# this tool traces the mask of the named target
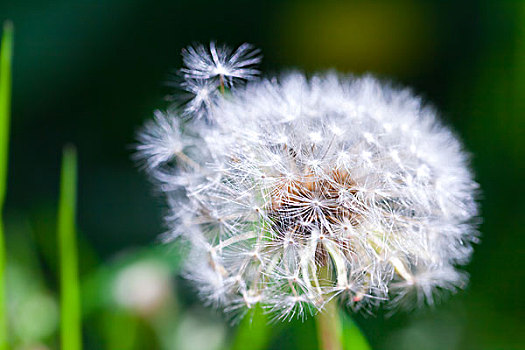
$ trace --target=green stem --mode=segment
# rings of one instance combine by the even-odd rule
[[[317,327],[317,333],[320,349],[325,350],[342,350],[342,328],[339,315],[339,310],[336,298],[334,298],[326,304],[322,312],[315,316]]]
[[[225,93],[225,86],[224,79],[222,75],[218,76],[220,77],[220,91],[223,96]]]
[[[8,156],[10,113],[11,87],[11,65],[13,41],[13,26],[9,20],[4,23],[0,52],[0,350],[5,350],[9,348],[8,339],[7,322],[5,270],[6,266],[6,254],[4,232],[4,225],[2,216],[7,184]]]
[[[342,333],[342,326],[339,314],[339,308],[337,298],[333,298],[325,304],[322,311],[318,314],[315,317],[317,328],[317,336],[320,349],[325,350],[343,350],[342,341],[343,340]],[[329,283],[334,279],[334,277],[330,268],[330,262],[328,258],[324,266],[321,266],[318,270],[318,277],[322,285]]]
[[[75,230],[77,163],[76,152],[75,148],[71,146],[65,146],[63,155],[61,179],[58,219],[58,237],[60,260],[61,309],[61,350],[81,350],[81,321],[80,298],[78,275],[78,269],[77,248]]]

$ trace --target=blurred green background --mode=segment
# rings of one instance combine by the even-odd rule
[[[67,141],[77,145],[79,158],[78,221],[81,277],[83,290],[84,338],[85,349],[225,349],[231,346],[241,349],[233,339],[237,332],[220,313],[201,305],[190,285],[176,275],[180,259],[176,247],[162,247],[156,238],[162,231],[163,199],[152,194],[152,187],[130,160],[136,131],[155,109],[167,106],[165,96],[173,92],[164,84],[181,64],[180,49],[191,43],[214,40],[234,46],[247,41],[263,50],[265,75],[296,67],[311,72],[332,68],[357,73],[371,72],[409,87],[439,108],[446,123],[452,126],[472,154],[472,165],[482,189],[482,240],[467,268],[472,277],[469,288],[433,307],[391,317],[356,315],[356,320],[374,349],[525,349],[524,259],[525,235],[525,166],[525,1],[315,1],[301,0],[243,1],[181,0],[149,1],[127,0],[82,0],[38,1],[4,0],[0,2],[0,20],[11,19],[15,27],[12,122],[9,179],[5,216],[8,253],[8,284],[11,340],[17,349],[58,349],[58,282],[56,228],[61,149]],[[316,349],[315,330],[312,320],[300,321],[250,329],[243,324],[252,348],[291,349]]]

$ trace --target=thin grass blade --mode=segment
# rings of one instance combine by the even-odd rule
[[[13,41],[13,24],[9,21],[5,21],[3,28],[3,32],[0,50],[0,350],[8,349],[7,312],[5,277],[6,257],[3,216],[3,209],[7,186],[8,155],[11,95],[11,68]]]
[[[78,273],[78,262],[75,224],[76,202],[77,162],[76,149],[72,146],[65,146],[63,154],[58,215],[58,237],[60,260],[61,312],[61,349],[66,350],[81,350],[81,316],[80,293]]]

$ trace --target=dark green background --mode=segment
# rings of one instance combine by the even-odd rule
[[[54,233],[61,148],[67,141],[77,145],[80,160],[78,222],[81,244],[81,271],[83,280],[98,274],[126,255],[155,248],[158,234],[162,232],[162,199],[152,195],[152,188],[130,159],[136,130],[156,109],[168,106],[164,97],[172,92],[164,83],[181,63],[180,49],[191,43],[214,40],[234,46],[246,41],[262,49],[265,58],[261,68],[266,75],[293,68],[314,72],[331,68],[354,73],[372,72],[412,88],[440,110],[446,123],[452,126],[472,154],[472,166],[481,185],[482,239],[467,269],[471,275],[470,287],[433,308],[384,318],[381,312],[376,316],[356,318],[374,349],[525,349],[524,305],[523,301],[525,213],[524,187],[525,127],[525,1],[284,1],[189,1],[87,0],[39,1],[3,0],[0,4],[0,20],[11,19],[15,27],[12,124],[8,194],[6,212],[9,261],[40,280],[40,289],[57,298],[57,272]],[[120,312],[109,302],[85,316],[85,347],[95,349],[109,347],[103,324],[117,313],[123,320],[122,332],[132,319],[138,337],[136,348],[161,348],[150,320]],[[310,321],[271,328],[277,334],[270,344],[274,348],[316,346],[302,339],[314,330]],[[191,288],[182,280],[176,279],[178,305],[173,312],[183,314],[191,312],[220,319],[210,308],[200,308]],[[56,331],[32,342],[56,348]],[[104,287],[95,287],[99,292],[89,298],[104,299]],[[84,300],[85,304],[97,304],[100,300]],[[235,333],[229,330],[226,340]]]

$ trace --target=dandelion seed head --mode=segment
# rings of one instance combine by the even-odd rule
[[[475,219],[477,215],[476,184],[468,167],[468,157],[451,131],[440,123],[435,112],[408,90],[395,88],[370,76],[358,78],[329,73],[307,78],[302,73],[289,73],[277,78],[255,80],[225,96],[219,95],[212,103],[210,123],[186,122],[179,152],[174,155],[177,166],[166,169],[164,163],[171,160],[162,150],[169,135],[152,131],[164,127],[147,125],[140,139],[139,153],[149,165],[149,173],[164,190],[172,211],[167,221],[173,237],[181,237],[191,245],[185,276],[194,281],[204,299],[228,311],[235,312],[258,304],[276,313],[276,318],[285,320],[321,310],[335,296],[355,309],[369,311],[382,303],[390,307],[407,303],[411,305],[433,304],[441,290],[453,291],[464,286],[467,277],[457,269],[468,261],[477,238]],[[245,46],[232,53],[211,44],[209,52],[202,46],[187,49],[185,53],[186,74],[191,78],[208,79],[225,72],[230,72],[247,64],[231,65],[231,58],[250,57]],[[154,122],[159,125],[178,116],[170,115]]]

